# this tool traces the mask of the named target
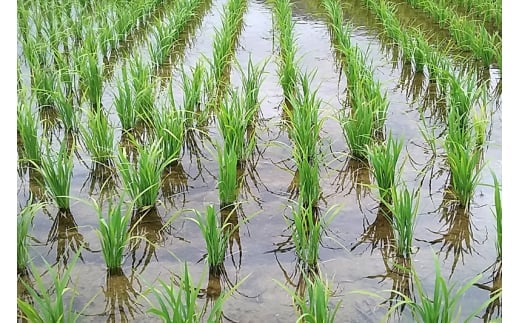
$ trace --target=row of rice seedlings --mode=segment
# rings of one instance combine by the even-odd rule
[[[231,235],[236,228],[231,228],[231,223],[227,222],[221,223],[220,219],[217,215],[213,205],[208,205],[206,209],[206,215],[202,216],[197,210],[194,210],[196,218],[192,220],[198,225],[200,229],[206,244],[207,255],[206,256],[206,261],[209,267],[210,274],[218,274],[224,272],[224,260],[228,242]]]
[[[29,230],[32,224],[35,213],[39,211],[44,205],[43,203],[34,203],[31,201],[29,201],[28,205],[21,209],[17,217],[17,270],[18,274],[22,274],[27,272],[29,261],[30,263],[29,242]]]
[[[108,166],[112,164],[112,159],[114,156],[115,147],[114,142],[115,132],[103,109],[95,110],[88,109],[87,112],[87,121],[86,126],[81,125],[80,129],[83,141],[87,150],[91,157],[92,161],[99,164],[103,164]]]
[[[471,15],[476,19],[482,20],[484,22],[491,23],[496,29],[501,29],[502,23],[502,1],[478,0],[457,0],[452,3],[456,4],[464,10],[466,14]]]
[[[187,25],[194,16],[197,9],[204,4],[204,0],[183,0],[179,2],[176,2],[171,16],[164,22],[159,22],[154,28],[152,34],[152,40],[148,47],[152,61],[156,67],[162,65],[169,56],[170,51],[180,37],[181,32],[185,29]]]
[[[162,174],[167,165],[170,164],[173,158],[165,159],[161,148],[160,138],[145,147],[135,142],[134,143],[138,152],[138,156],[136,164],[129,161],[124,148],[120,148],[118,152],[118,160],[116,165],[119,170],[124,187],[131,197],[135,202],[135,206],[139,209],[146,207],[155,205],[160,188]]]
[[[207,81],[207,93],[215,102],[209,105],[217,104],[221,98],[222,92],[229,80],[226,76],[229,72],[235,46],[242,28],[243,18],[244,13],[247,6],[247,1],[241,0],[229,0],[222,16],[222,26],[219,30],[215,28],[215,35],[213,43],[213,49],[210,64],[210,70]]]
[[[133,209],[131,205],[127,207],[126,211],[122,211],[123,201],[123,197],[119,197],[119,201],[114,204],[109,202],[106,219],[103,215],[102,208],[96,204],[96,209],[98,217],[99,225],[97,232],[101,242],[101,247],[103,258],[109,272],[114,273],[120,271],[124,258],[124,252],[130,240],[128,227],[132,214]]]
[[[432,0],[407,0],[413,6],[419,8],[427,13],[443,27],[448,29],[456,42],[465,49],[470,51],[487,66],[494,62],[498,63],[501,67],[501,37],[496,33],[490,35],[482,24],[478,24],[458,15],[452,8],[441,5]]]
[[[66,141],[63,141],[58,152],[51,151],[50,144],[46,142],[46,150],[42,157],[41,164],[38,169],[42,176],[47,192],[50,194],[56,205],[61,211],[66,211],[70,209],[70,188],[74,163],[73,162],[73,157]]]
[[[378,186],[380,200],[391,204],[391,189],[396,185],[396,171],[397,163],[403,144],[403,140],[394,140],[391,134],[384,144],[375,144],[369,147],[367,152],[369,161],[371,165],[372,172],[377,182]]]
[[[286,107],[286,112],[290,120],[289,131],[289,135],[294,144],[293,152],[293,156],[296,162],[299,178],[299,195],[302,200],[305,207],[315,207],[320,196],[319,175],[319,167],[320,157],[318,153],[318,146],[320,142],[320,133],[323,123],[323,119],[319,120],[318,117],[321,100],[316,97],[317,90],[310,91],[310,80],[307,74],[300,75],[300,82],[302,86],[302,92],[291,96],[289,100],[292,109]]]
[[[278,284],[290,294],[297,308],[299,316],[296,322],[315,323],[319,322],[326,323],[334,323],[336,315],[341,305],[341,299],[332,309],[329,304],[331,296],[333,292],[331,288],[331,283],[322,277],[321,274],[311,272],[308,274],[303,274],[305,285],[304,295],[300,295],[296,292],[289,290],[285,285]]]
[[[19,102],[17,112],[17,130],[21,138],[23,147],[23,156],[18,156],[24,161],[28,162],[32,168],[41,165],[42,156],[40,138],[38,134],[39,121],[38,114],[32,112],[29,102]]]
[[[298,76],[297,75],[299,69],[296,60],[296,53],[297,49],[295,41],[294,30],[294,21],[292,21],[292,12],[290,0],[273,0],[274,10],[273,9],[275,27],[278,31],[277,36],[278,43],[280,47],[279,51],[278,72],[280,83],[282,87],[284,95],[287,100],[296,93],[297,81]]]
[[[201,292],[201,280],[195,285],[192,281],[191,275],[189,274],[187,262],[185,263],[183,272],[180,276],[180,281],[176,282],[171,278],[169,284],[159,279],[160,288],[151,287],[150,291],[160,306],[157,306],[147,299],[152,308],[148,312],[156,316],[166,323],[196,323],[205,322],[214,323],[221,322],[222,311],[225,300],[233,293],[244,280],[241,281],[227,292],[219,296],[215,301],[209,313],[206,314],[206,308],[200,309],[197,305],[197,299]]]
[[[37,269],[31,261],[30,271],[33,278],[35,286],[32,286],[28,283],[22,280],[21,282],[31,297],[34,302],[29,302],[17,297],[17,303],[23,318],[29,322],[74,322],[78,321],[81,314],[90,303],[89,301],[80,312],[76,311],[74,302],[77,292],[68,286],[71,277],[71,273],[81,253],[78,251],[68,264],[67,268],[62,272],[52,266],[44,259],[45,269],[45,275],[50,276],[50,283],[47,287],[44,281],[44,274]]]

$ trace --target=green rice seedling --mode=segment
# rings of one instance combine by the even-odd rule
[[[316,217],[314,214],[312,207],[305,207],[302,200],[299,199],[297,208],[295,207],[291,207],[293,217],[293,221],[290,225],[292,234],[292,239],[295,246],[296,252],[298,259],[310,269],[316,268],[318,263],[320,242],[324,231],[337,213],[338,210],[330,209],[323,215]]]
[[[483,147],[485,143],[487,134],[487,127],[489,123],[489,118],[486,109],[485,103],[480,105],[480,109],[474,110],[473,116],[473,120],[472,125],[475,137],[475,143],[477,147]]]
[[[387,203],[383,200],[386,206],[390,209],[392,216],[389,220],[391,223],[394,231],[395,247],[397,256],[404,258],[410,258],[413,250],[413,231],[414,231],[419,204],[418,191],[414,191],[410,192],[407,187],[400,189],[395,186],[391,187],[391,203]]]
[[[110,165],[111,161],[115,154],[114,152],[115,148],[114,139],[114,128],[109,121],[103,110],[104,109],[94,110],[89,109],[87,112],[87,122],[86,126],[81,125],[80,129],[84,143],[93,161],[101,164]]]
[[[105,263],[109,272],[115,272],[120,271],[124,259],[124,251],[130,240],[128,227],[132,214],[133,207],[131,205],[127,207],[126,211],[122,211],[123,199],[121,196],[115,205],[109,202],[106,219],[103,215],[103,212],[101,206],[95,205],[98,217],[99,227],[96,231],[100,239],[102,252]]]
[[[155,83],[152,77],[153,75],[150,66],[146,65],[137,55],[130,61],[130,72],[131,82],[135,95],[133,104],[134,104],[133,108],[135,109],[137,118],[145,122],[151,122],[153,117],[154,103],[154,95]]]
[[[412,39],[413,47],[412,57],[414,66],[416,72],[423,72],[424,68],[427,63],[427,54],[431,49],[428,44],[422,32],[418,29],[413,29],[413,35],[414,35]]]
[[[161,147],[160,139],[146,146],[142,146],[135,143],[138,153],[138,157],[136,165],[129,161],[124,148],[120,148],[118,152],[118,160],[116,165],[119,170],[124,187],[129,193],[132,199],[135,200],[135,206],[139,209],[149,206],[155,205],[160,187],[162,174],[167,165],[171,162],[171,159],[163,159],[163,155]]]
[[[73,105],[72,98],[67,96],[62,90],[58,90],[53,93],[54,100],[56,103],[56,109],[60,118],[60,119],[63,124],[66,131],[71,132],[75,132],[78,128],[78,117],[77,112]]]
[[[38,168],[43,178],[46,189],[50,194],[60,210],[66,211],[70,209],[70,188],[72,177],[73,165],[73,157],[67,146],[67,142],[62,142],[59,152],[51,152],[49,142],[46,146],[46,152],[43,156],[41,164]]]
[[[183,108],[185,112],[186,122],[186,129],[190,129],[194,127],[194,120],[196,120],[196,114],[200,111],[201,107],[202,94],[204,82],[206,71],[201,61],[198,61],[195,66],[191,71],[191,79],[188,75],[184,70],[181,71],[182,83],[182,87],[184,95],[183,102]]]
[[[117,91],[114,100],[115,109],[119,118],[121,126],[124,131],[128,131],[134,128],[137,122],[137,114],[134,108],[134,98],[131,85],[130,85],[128,68],[126,64],[122,66],[122,78],[118,80],[116,85]]]
[[[77,67],[80,77],[80,85],[83,91],[85,91],[87,97],[92,107],[96,109],[101,107],[101,101],[103,90],[103,64],[99,62],[97,52],[84,52],[80,57],[78,66]]]
[[[55,90],[57,81],[56,77],[55,72],[48,67],[35,67],[37,66],[31,68],[32,83],[31,87],[33,92],[35,93],[36,100],[39,106],[43,108],[50,107],[54,107],[55,103],[53,99],[53,93]]]
[[[470,121],[470,112],[479,101],[481,98],[482,94],[485,90],[477,85],[477,81],[476,78],[472,77],[454,76],[449,79],[450,88],[448,100],[449,98],[450,111],[455,112],[459,120],[459,127],[466,132],[469,127]]]
[[[397,163],[403,144],[403,140],[394,140],[391,135],[390,135],[385,144],[375,144],[367,149],[368,159],[372,167],[372,172],[377,181],[380,199],[390,203],[391,201],[391,189],[395,184]]]
[[[192,219],[199,227],[206,243],[207,253],[206,260],[208,264],[210,273],[212,274],[221,273],[223,270],[224,259],[229,238],[233,230],[228,228],[231,224],[226,222],[222,223],[216,213],[213,205],[207,205],[206,214],[204,218],[197,210],[194,210],[196,219]]]
[[[247,72],[241,69],[240,69],[242,80],[242,89],[244,100],[245,108],[253,117],[249,121],[248,127],[251,127],[253,120],[256,115],[260,105],[258,98],[260,88],[262,81],[262,75],[264,71],[267,61],[264,62],[263,65],[254,65],[250,57],[249,56],[247,67]]]
[[[37,114],[33,113],[29,103],[20,102],[18,105],[17,114],[17,130],[21,138],[23,146],[23,159],[33,165],[30,166],[40,166],[42,158],[41,147],[38,134],[38,130],[39,119]]]
[[[480,154],[476,151],[457,142],[446,142],[446,145],[448,157],[448,163],[450,167],[451,177],[450,176],[451,189],[453,193],[464,208],[468,208],[476,188],[480,180],[481,169],[479,169]]]
[[[204,319],[204,314],[205,310],[201,310],[197,305],[197,298],[201,291],[201,280],[197,285],[193,284],[188,269],[187,263],[185,263],[183,272],[178,283],[174,282],[173,279],[168,284],[161,280],[159,282],[161,289],[152,287],[151,292],[159,304],[159,308],[149,301],[151,308],[148,312],[156,316],[166,323],[196,323],[205,322],[216,323],[221,321],[222,311],[224,302],[243,282],[246,278],[238,283],[225,294],[221,294],[215,302],[209,314]]]
[[[44,205],[43,203],[33,203],[31,200],[28,205],[22,208],[17,218],[17,270],[19,274],[26,272],[30,259],[29,249],[28,238],[29,229],[32,223],[35,213],[39,211]]]
[[[335,318],[341,304],[341,299],[332,309],[329,303],[332,292],[329,281],[325,280],[320,275],[311,272],[309,275],[305,274],[303,276],[305,280],[305,288],[304,295],[300,295],[296,292],[289,290],[286,286],[279,283],[279,285],[289,293],[298,307],[299,317],[297,322],[314,323],[330,323],[335,322]]]
[[[448,284],[444,277],[442,276],[439,261],[434,253],[435,273],[435,278],[433,295],[429,296],[426,292],[416,271],[412,267],[412,274],[417,294],[415,300],[401,293],[403,300],[398,302],[391,307],[385,316],[386,319],[397,309],[407,304],[415,322],[459,322],[462,306],[460,303],[466,292],[482,278],[482,273],[462,284]],[[487,300],[462,321],[468,322],[474,319],[476,315],[488,305],[502,295],[500,290],[494,296]]]
[[[30,303],[19,298],[17,300],[18,307],[22,313],[22,317],[29,322],[35,322],[39,323],[50,322],[78,322],[80,315],[90,303],[89,301],[79,313],[74,309],[74,302],[77,292],[71,288],[67,286],[71,278],[71,273],[80,255],[80,251],[78,251],[69,263],[66,269],[61,274],[44,259],[43,260],[46,268],[45,274],[50,276],[50,286],[46,286],[44,282],[44,274],[39,272],[35,266],[31,263],[31,272],[34,282],[33,286],[22,280],[22,283],[34,302]],[[71,294],[69,297],[65,294]]]
[[[219,197],[221,205],[227,205],[231,204],[235,202],[237,198],[239,190],[238,176],[237,174],[238,158],[237,154],[234,149],[226,149],[222,147],[217,147],[218,160],[219,166],[219,179],[218,181]]]
[[[172,106],[164,106],[162,111],[154,113],[153,118],[154,122],[153,123],[154,128],[157,138],[160,138],[161,148],[164,160],[171,160],[172,162],[179,159],[181,150],[184,143],[185,127],[185,112]]]
[[[319,181],[319,162],[317,157],[311,162],[304,157],[300,160],[301,155],[295,158],[297,164],[298,170],[299,181],[298,185],[299,191],[299,196],[303,203],[304,207],[315,207],[317,204],[321,194],[321,191]]]
[[[148,46],[148,48],[153,64],[157,67],[164,63],[169,54],[170,49],[172,44],[175,39],[175,35],[169,31],[170,24],[173,24],[173,18],[170,22],[166,22],[164,26],[162,26],[162,22],[158,21],[158,25],[154,26],[152,30],[151,42]]]
[[[238,162],[244,162],[251,154],[256,143],[254,136],[247,137],[247,129],[249,124],[251,124],[255,112],[247,109],[244,98],[233,89],[230,96],[227,100],[223,100],[220,105],[220,109],[217,115],[219,125],[219,129],[224,139],[224,150],[228,151],[233,150],[237,155]]]
[[[501,194],[500,189],[501,191],[501,186],[494,172],[492,172],[494,183],[494,195],[495,209],[493,213],[495,217],[496,221],[496,232],[497,236],[496,239],[497,258],[501,260],[502,258],[502,213]]]
[[[367,147],[371,146],[373,142],[372,134],[374,130],[374,120],[372,112],[370,109],[362,108],[358,108],[350,111],[351,116],[347,116],[347,113],[343,111],[339,113],[339,121],[348,146],[349,146],[352,157],[359,159],[367,159]]]

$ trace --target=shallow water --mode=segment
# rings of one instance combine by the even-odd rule
[[[173,274],[180,274],[183,260],[188,263],[192,277],[206,289],[209,274],[203,260],[205,245],[197,225],[186,218],[193,217],[192,208],[203,212],[208,203],[218,204],[216,151],[207,138],[195,132],[193,144],[186,146],[181,162],[164,181],[156,211],[134,228],[156,246],[140,239],[129,248],[122,275],[108,277],[95,230],[98,219],[93,207],[81,201],[72,201],[71,214],[58,216],[58,210],[50,205],[36,215],[32,231],[35,241],[31,248],[37,267],[43,268],[41,257],[62,267],[82,240],[88,244],[73,272],[75,287],[80,291],[75,308],[80,309],[92,299],[82,318],[85,322],[116,321],[154,322],[158,320],[145,312],[150,308],[141,294],[159,279],[168,281]],[[296,198],[291,189],[296,167],[291,156],[292,144],[282,123],[282,90],[278,83],[276,42],[274,43],[271,5],[264,1],[249,1],[236,52],[237,62],[244,67],[250,54],[255,63],[268,60],[260,93],[262,117],[257,127],[257,147],[244,172],[244,183],[240,190],[237,220],[243,222],[234,237],[225,261],[226,277],[220,277],[220,286],[224,291],[232,284],[245,280],[224,306],[224,317],[237,322],[289,322],[298,319],[290,297],[280,284],[295,291],[300,275],[285,216],[290,216],[291,199]],[[347,157],[348,150],[339,124],[333,117],[343,106],[346,83],[344,75],[338,70],[323,13],[314,1],[296,1],[293,6],[300,70],[315,73],[313,85],[322,101],[320,117],[326,119],[322,132],[321,150],[325,154],[320,169],[320,186],[323,192],[319,207],[323,214],[329,208],[337,207],[338,211],[327,231],[320,249],[320,270],[332,281],[334,292],[332,303],[342,302],[336,318],[338,322],[377,322],[389,307],[388,302],[380,306],[381,300],[354,291],[369,291],[378,293],[386,299],[392,295],[384,290],[396,288],[406,291],[407,280],[394,271],[382,242],[393,235],[378,209],[377,190],[366,185],[374,184],[367,167]],[[365,8],[357,5],[346,6],[345,15],[353,25],[352,42],[368,53],[375,70],[374,77],[380,81],[390,103],[386,128],[394,137],[403,138],[405,144],[399,164],[404,163],[402,177],[408,186],[421,189],[419,214],[414,234],[416,251],[412,260],[424,288],[432,291],[434,274],[433,253],[438,253],[443,275],[453,282],[463,282],[489,268],[496,259],[493,208],[493,188],[483,185],[478,186],[468,215],[459,213],[443,205],[451,198],[444,192],[449,173],[440,139],[436,154],[429,150],[419,131],[421,109],[425,110],[426,124],[440,132],[444,128],[433,112],[440,103],[422,104],[428,85],[426,76],[412,74],[392,53],[392,45],[381,41],[381,28]],[[204,55],[211,56],[213,28],[219,28],[223,0],[214,0],[194,30],[178,63],[171,67],[171,80],[178,81],[178,67],[191,67]],[[481,182],[492,184],[491,169],[501,178],[501,109],[499,104],[492,104],[493,113]],[[71,195],[79,200],[108,198],[92,181],[88,154],[77,148],[84,162],[75,157]],[[475,286],[469,289],[462,299],[462,316],[469,314],[489,297],[489,292]],[[29,172],[18,178],[18,203],[24,206],[29,194]],[[111,77],[105,84],[104,107],[110,111],[113,123],[117,124],[117,117],[111,104],[114,81]],[[495,88],[501,75],[492,69],[488,75],[491,91]],[[212,122],[206,130],[208,136],[220,141],[220,134]],[[232,86],[239,87],[240,73],[233,66],[230,78]],[[121,55],[114,63],[114,76],[118,74],[126,55]],[[138,40],[132,50],[145,53],[146,46]],[[107,195],[119,192],[120,182],[115,179],[114,190]],[[489,269],[479,282],[488,285]],[[176,100],[181,103],[182,94],[177,86]],[[63,138],[63,131],[56,130],[56,138]],[[199,302],[211,301],[206,294]],[[163,68],[161,74],[168,76],[168,71]]]

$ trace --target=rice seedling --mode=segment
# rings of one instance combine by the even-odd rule
[[[161,148],[164,160],[171,160],[172,162],[179,159],[181,150],[184,142],[185,128],[185,112],[172,106],[164,106],[161,112],[158,111],[153,114],[153,125],[157,138],[160,138]]]
[[[225,222],[221,223],[219,218],[216,213],[213,205],[208,205],[206,209],[206,214],[204,218],[197,210],[194,210],[196,218],[191,220],[195,222],[199,227],[206,243],[207,252],[206,261],[208,264],[210,273],[214,274],[222,272],[223,270],[224,259],[229,238],[233,230],[228,228],[232,224]]]
[[[39,106],[43,108],[48,107],[54,107],[55,103],[53,97],[53,92],[55,91],[57,79],[55,73],[48,67],[39,67],[35,66],[31,68],[32,80],[31,89],[35,94],[36,100]]]
[[[254,119],[260,106],[260,103],[258,99],[259,92],[262,81],[262,75],[264,71],[267,61],[266,61],[261,65],[253,65],[253,63],[250,56],[249,57],[247,67],[247,72],[241,69],[240,69],[242,80],[242,91],[244,99],[244,103],[246,111],[249,111],[253,117],[249,120],[248,126],[251,127]]]
[[[109,202],[106,219],[103,215],[103,212],[101,206],[95,205],[99,223],[99,227],[96,231],[101,242],[101,249],[105,263],[109,272],[116,272],[120,270],[123,262],[125,248],[128,244],[130,240],[128,228],[128,224],[131,218],[133,209],[132,205],[127,206],[126,211],[122,211],[123,199],[121,196],[115,205]]]
[[[186,125],[185,129],[193,129],[197,115],[198,111],[200,113],[203,87],[206,71],[201,61],[198,61],[195,66],[191,71],[191,79],[184,70],[181,71],[182,87],[184,95],[183,102],[183,108],[185,112]]]
[[[67,97],[61,90],[56,90],[53,94],[54,99],[56,106],[55,106],[61,121],[63,124],[66,131],[71,132],[75,132],[78,128],[78,117],[76,109],[74,107],[71,97]]]
[[[486,106],[485,102],[480,105],[480,109],[474,110],[472,124],[473,129],[475,137],[475,141],[476,147],[483,147],[486,141],[487,133],[487,128],[489,124],[489,118],[486,110]]]
[[[236,153],[238,161],[241,162],[245,161],[251,154],[256,142],[254,136],[247,136],[247,131],[248,125],[252,123],[255,111],[247,110],[244,98],[237,93],[237,91],[232,90],[229,98],[221,102],[219,110],[217,114],[220,132],[224,139],[224,150],[228,151],[232,150]]]
[[[87,111],[87,126],[81,126],[80,129],[84,143],[93,161],[101,164],[110,165],[112,158],[114,155],[114,129],[107,117],[102,109],[96,110],[88,110]]]
[[[385,144],[375,144],[367,149],[368,159],[372,167],[372,172],[377,181],[380,199],[390,203],[391,201],[391,189],[395,184],[397,163],[403,144],[403,140],[394,140],[391,135],[390,135]]]
[[[312,272],[308,274],[303,274],[305,281],[305,288],[304,295],[300,295],[296,292],[289,290],[286,286],[279,283],[278,284],[290,294],[298,308],[299,316],[297,322],[314,323],[330,323],[335,322],[336,315],[341,305],[341,300],[333,307],[330,306],[330,297],[332,293],[330,282],[319,275]]]
[[[354,110],[351,110],[349,117],[345,111],[339,112],[339,121],[343,131],[347,144],[349,147],[352,157],[363,160],[367,158],[367,147],[372,146],[373,141],[372,134],[374,130],[374,120],[372,111],[369,109],[360,107]]]
[[[39,211],[44,205],[43,203],[34,203],[31,201],[29,201],[28,205],[21,209],[17,217],[17,268],[18,274],[26,272],[30,260],[28,236],[29,230],[33,220],[35,213]]]
[[[144,146],[135,143],[139,156],[135,165],[129,161],[124,148],[118,149],[118,160],[115,164],[119,170],[124,187],[131,197],[135,202],[135,206],[139,209],[149,206],[155,205],[160,187],[162,174],[167,165],[173,160],[169,159],[163,159],[163,153],[161,147],[160,139],[148,145]]]
[[[34,282],[33,286],[22,280],[22,283],[31,297],[32,297],[33,303],[17,298],[18,307],[22,313],[22,317],[28,321],[41,323],[48,322],[77,322],[81,314],[90,303],[86,304],[82,311],[78,312],[75,310],[74,301],[78,292],[67,286],[71,278],[71,273],[81,253],[77,252],[68,266],[61,274],[44,259],[43,260],[46,268],[45,273],[50,276],[50,286],[46,286],[44,282],[44,274],[39,271],[31,261],[31,271]],[[70,296],[65,295],[70,293]]]
[[[38,168],[43,178],[46,189],[49,192],[59,209],[65,211],[70,209],[70,188],[72,177],[73,165],[73,157],[67,146],[67,142],[62,142],[59,151],[55,153],[51,151],[49,143],[46,144],[46,153],[43,154],[41,164]]]
[[[136,111],[134,108],[134,100],[132,89],[130,85],[128,68],[126,64],[122,66],[121,79],[118,79],[116,87],[117,89],[117,94],[115,95],[114,102],[115,109],[119,118],[121,126],[125,132],[134,128],[137,122],[137,116]]]
[[[80,76],[80,85],[83,91],[85,91],[87,97],[92,107],[96,109],[101,107],[101,99],[103,92],[103,64],[99,62],[98,58],[97,51],[89,52],[84,51],[79,58],[79,62],[76,67]]]
[[[319,256],[319,247],[323,233],[339,210],[340,209],[334,207],[327,210],[325,214],[316,217],[311,206],[307,207],[303,205],[303,201],[299,199],[297,207],[291,207],[291,209],[293,220],[290,226],[292,234],[292,238],[298,258],[307,268],[312,269],[317,267]]]
[[[130,63],[130,74],[131,82],[134,92],[133,108],[135,109],[137,118],[147,123],[152,121],[154,106],[154,94],[155,84],[150,66],[146,65],[140,58],[139,56],[135,56]]]
[[[238,195],[239,189],[238,177],[237,174],[238,158],[237,154],[234,149],[228,149],[221,147],[217,147],[218,160],[219,166],[219,179],[218,181],[219,197],[221,205],[228,205],[236,201]]]
[[[413,251],[413,236],[419,204],[419,191],[412,190],[411,193],[406,186],[402,189],[400,189],[396,186],[391,187],[391,203],[383,202],[388,207],[392,214],[390,221],[394,230],[395,248],[397,256],[404,258],[410,258]]]
[[[42,158],[41,147],[38,134],[38,130],[39,119],[37,114],[33,113],[29,103],[20,102],[18,105],[17,114],[17,130],[21,138],[23,146],[23,160],[29,162],[33,166],[40,166]]]
[[[500,261],[502,258],[502,215],[501,192],[501,185],[498,180],[494,172],[492,172],[494,183],[494,194],[495,210],[493,211],[496,221],[496,242],[495,244],[497,252],[497,257]]]

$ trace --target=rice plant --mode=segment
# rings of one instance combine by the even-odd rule
[[[40,166],[42,158],[41,146],[38,133],[38,128],[39,120],[38,115],[32,112],[30,104],[22,102],[18,104],[17,115],[17,130],[21,138],[23,146],[23,160],[28,162],[34,166]]]
[[[115,272],[121,269],[125,249],[129,242],[130,238],[128,232],[128,224],[131,218],[133,209],[131,205],[126,207],[126,211],[122,211],[123,199],[121,196],[115,205],[109,202],[106,219],[103,215],[102,207],[96,204],[96,209],[99,223],[99,227],[96,232],[100,238],[102,254],[109,272]]]
[[[183,102],[183,108],[185,112],[186,122],[186,129],[190,129],[193,128],[197,119],[197,113],[200,112],[203,92],[203,87],[206,71],[204,67],[199,60],[191,71],[191,77],[183,70],[181,71],[182,87],[184,95]]]
[[[161,148],[163,155],[163,159],[172,161],[179,160],[182,147],[184,143],[185,127],[185,111],[179,109],[174,106],[163,106],[162,111],[158,111],[153,114],[153,125],[156,136],[160,139]]]
[[[125,132],[134,128],[137,122],[137,114],[134,105],[135,100],[132,89],[131,84],[129,80],[129,76],[128,65],[124,64],[122,67],[121,75],[121,79],[118,79],[116,84],[117,92],[114,99],[114,103],[115,109],[119,118],[121,126]]]
[[[78,125],[79,125],[77,112],[74,106],[72,101],[72,97],[68,97],[62,90],[58,90],[53,93],[54,100],[56,105],[56,109],[60,118],[60,119],[63,124],[66,131],[70,132],[74,132],[78,129]]]
[[[194,210],[196,218],[192,219],[199,227],[206,243],[207,252],[206,259],[211,274],[222,272],[223,268],[224,260],[225,255],[229,238],[232,232],[228,227],[231,223],[221,223],[219,218],[216,213],[213,205],[208,205],[206,209],[206,215],[202,216],[197,210]]]
[[[291,295],[298,308],[299,316],[296,322],[315,323],[331,323],[335,322],[336,315],[341,305],[341,300],[333,307],[329,304],[332,291],[329,281],[325,280],[319,274],[311,273],[303,275],[305,282],[305,286],[304,295],[300,295],[296,292],[289,290],[285,285],[278,284],[283,288]]]
[[[234,149],[226,149],[222,147],[217,147],[219,170],[218,188],[219,192],[219,197],[221,205],[228,205],[236,201],[239,192],[238,173],[237,175],[238,157]]]
[[[28,302],[18,298],[17,301],[18,307],[22,313],[22,317],[29,322],[45,323],[46,322],[77,322],[84,309],[78,313],[75,309],[74,302],[77,292],[68,286],[71,277],[71,273],[81,253],[78,251],[68,265],[61,274],[44,259],[45,269],[45,274],[50,276],[50,283],[48,287],[44,282],[44,273],[42,273],[31,263],[31,272],[34,279],[34,285],[32,286],[22,280],[22,283],[32,298],[34,302]],[[84,308],[90,304],[89,301]]]
[[[155,83],[153,79],[153,74],[150,66],[144,63],[139,56],[135,56],[130,63],[130,77],[134,95],[133,107],[135,110],[137,118],[145,122],[151,122],[153,117],[154,101],[154,95]]]
[[[120,172],[123,184],[126,190],[135,202],[135,206],[139,209],[149,206],[155,205],[160,188],[162,174],[167,165],[173,160],[171,159],[164,159],[160,141],[160,139],[146,146],[143,146],[136,143],[136,148],[139,154],[136,165],[129,161],[124,148],[118,149],[118,160],[116,164]]]
[[[367,158],[368,154],[367,147],[373,146],[373,140],[372,135],[375,125],[372,110],[367,108],[360,107],[350,111],[350,116],[348,116],[346,112],[342,110],[339,114],[339,121],[348,146],[350,150],[350,153],[354,158],[363,160]]]
[[[501,194],[500,189],[501,191],[501,186],[495,174],[492,172],[494,183],[494,194],[495,210],[493,211],[496,221],[496,233],[497,235],[495,244],[497,252],[497,258],[501,260],[502,258],[502,213]]]
[[[392,136],[390,135],[385,144],[375,144],[367,149],[368,160],[369,160],[372,167],[372,172],[377,181],[380,199],[390,203],[391,201],[391,189],[395,184],[397,163],[403,144],[402,140],[394,140]]]
[[[393,215],[389,219],[392,225],[394,231],[395,247],[397,256],[404,258],[410,258],[413,250],[413,236],[419,204],[419,200],[418,191],[413,190],[410,192],[406,186],[404,189],[393,186],[391,189],[391,203],[384,202]]]
[[[42,203],[33,203],[31,200],[28,205],[21,209],[21,210],[17,217],[17,270],[19,274],[24,272],[27,270],[30,260],[28,235],[30,227],[32,223],[35,213],[45,205]]]
[[[259,92],[263,77],[262,78],[267,61],[264,62],[263,65],[254,65],[250,57],[249,56],[247,67],[247,72],[241,69],[240,69],[242,81],[242,90],[244,99],[244,103],[246,111],[249,111],[251,115],[253,115],[248,126],[252,126],[252,122],[259,108],[260,104],[258,98]]]
[[[67,142],[63,141],[58,152],[52,152],[48,143],[47,142],[46,151],[43,156],[41,164],[38,168],[43,178],[46,189],[50,194],[60,210],[70,210],[70,188],[72,177],[73,165],[73,157],[67,146]]]
[[[53,97],[53,93],[55,90],[57,81],[56,77],[55,72],[48,67],[38,67],[34,66],[31,71],[32,81],[31,88],[35,95],[39,107],[54,107],[55,103]]]
[[[110,165],[112,159],[115,154],[114,152],[115,148],[114,143],[114,129],[107,117],[102,109],[94,110],[89,109],[87,112],[87,122],[86,126],[82,125],[80,128],[83,140],[84,143],[93,161],[101,164]]]
[[[225,294],[221,294],[214,304],[209,314],[204,318],[204,311],[197,306],[197,299],[201,291],[201,281],[195,285],[192,281],[191,275],[189,274],[187,262],[185,263],[183,272],[178,283],[172,279],[169,284],[159,279],[160,288],[151,287],[151,291],[160,306],[157,306],[148,301],[152,307],[147,311],[167,323],[191,323],[208,322],[215,323],[220,322],[222,313],[223,303],[236,289],[240,285],[243,280],[237,284]]]
[[[88,52],[85,50],[79,58],[79,61],[76,66],[80,76],[80,85],[83,91],[85,91],[87,98],[94,109],[101,107],[101,100],[103,92],[103,64],[99,62],[97,52]]]

